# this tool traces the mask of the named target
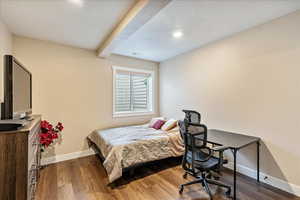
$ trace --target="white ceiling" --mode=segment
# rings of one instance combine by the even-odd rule
[[[52,41],[68,45],[90,49],[96,49],[100,43],[113,29],[120,20],[127,12],[136,0],[73,0],[78,2],[82,1],[83,3],[76,4],[70,3],[71,0],[1,0],[1,12],[2,18],[12,32],[17,35],[33,38]]]
[[[300,9],[300,0],[173,0],[157,14],[118,45],[113,51],[113,53],[155,61],[163,61],[177,55],[231,35],[287,14]],[[14,34],[38,39],[54,41],[63,44],[84,48],[96,50],[99,45],[113,29],[132,6],[136,0],[1,0],[1,17]],[[177,30],[181,30],[184,34],[182,38],[176,39],[172,37],[172,33]],[[70,1],[84,2],[82,5],[71,4]],[[137,16],[143,18],[146,14],[143,12]],[[162,1],[160,0],[150,0],[153,1]]]
[[[113,51],[114,53],[124,55],[156,61],[162,61],[182,53],[204,45],[213,41],[221,39],[225,37],[271,20],[295,11],[300,8],[300,0],[175,0],[169,4],[159,13]],[[172,33],[176,30],[181,30],[185,35],[179,39],[172,38]]]

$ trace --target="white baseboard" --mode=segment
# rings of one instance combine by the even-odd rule
[[[287,182],[278,178],[274,177],[264,173],[260,172],[260,181],[269,185],[295,195],[299,197],[300,197],[300,186],[290,183]],[[252,178],[255,179],[257,178],[257,171],[255,170],[239,164],[237,166],[237,171],[242,174]],[[228,169],[233,169],[233,162],[229,162],[225,167],[230,168]]]
[[[92,149],[88,149],[88,150],[77,152],[76,152],[65,154],[53,156],[52,157],[42,158],[41,163],[42,166],[46,165],[60,162],[65,161],[82,157],[91,156],[89,155],[94,155],[95,153]]]

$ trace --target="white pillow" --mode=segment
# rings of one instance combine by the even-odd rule
[[[173,119],[169,119],[161,128],[161,130],[166,131],[168,131],[176,127],[177,125],[177,120]]]
[[[165,120],[165,117],[155,117],[157,118],[152,118],[151,121],[150,121],[148,126],[151,128],[152,128],[152,127],[155,123],[157,120]]]

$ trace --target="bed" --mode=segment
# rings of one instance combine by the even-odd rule
[[[163,159],[171,157],[178,157],[183,155],[184,149],[183,143],[179,131],[178,127],[175,128],[169,131],[158,130],[151,128],[147,125],[130,126],[100,130],[96,130],[87,137],[90,143],[97,147],[100,155],[103,159],[103,165],[108,175],[109,181],[111,183],[121,177],[124,170],[137,165],[149,162]]]

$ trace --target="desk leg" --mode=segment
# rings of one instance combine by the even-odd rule
[[[257,182],[260,182],[260,141],[258,141],[257,144]]]
[[[234,160],[234,177],[233,192],[233,200],[236,200],[236,195],[237,179],[237,151],[235,148],[233,152]]]

